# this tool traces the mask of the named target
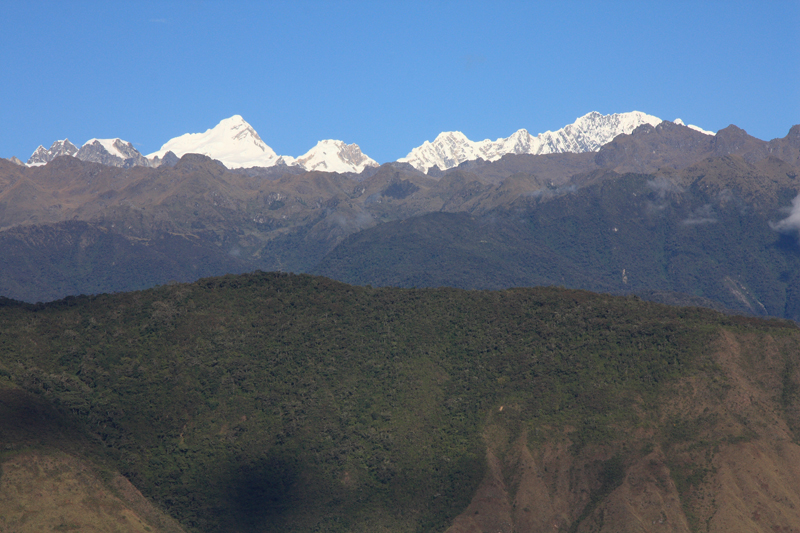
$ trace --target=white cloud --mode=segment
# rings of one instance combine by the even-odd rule
[[[777,223],[769,223],[773,230],[783,232],[800,231],[800,194],[793,199],[789,216]]]

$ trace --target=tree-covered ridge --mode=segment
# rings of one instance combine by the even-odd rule
[[[532,443],[568,439],[573,455],[591,446],[611,446],[659,423],[659,404],[670,387],[685,378],[720,374],[711,354],[721,328],[786,339],[784,350],[797,349],[797,329],[789,323],[733,318],[697,308],[674,308],[623,298],[555,288],[517,289],[493,292],[449,289],[416,290],[349,286],[320,277],[257,273],[161,287],[142,292],[70,298],[47,304],[32,305],[6,301],[0,306],[0,374],[52,402],[101,440],[124,475],[193,531],[443,531],[468,504],[485,473],[486,427],[500,423],[512,434],[527,434]],[[784,386],[787,407],[796,404],[795,377],[789,370]],[[683,435],[657,434],[653,442],[680,442],[697,436],[689,431]],[[595,505],[612,485],[595,494]],[[622,469],[628,455],[618,457]]]

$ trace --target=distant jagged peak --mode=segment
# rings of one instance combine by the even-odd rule
[[[464,162],[480,158],[490,161],[495,161],[508,154],[542,154],[572,152],[576,153],[597,151],[603,145],[611,141],[616,136],[624,133],[629,134],[642,124],[656,125],[663,121],[659,118],[639,111],[606,115],[593,111],[577,119],[572,123],[556,131],[547,131],[534,136],[525,129],[518,130],[510,136],[492,141],[488,139],[477,142],[471,141],[462,132],[443,132],[432,142],[427,141],[413,150],[405,157],[397,161],[406,162],[423,172],[435,166],[443,170],[455,167]]]
[[[56,157],[64,155],[73,156],[78,152],[78,148],[67,139],[62,140],[58,140],[52,143],[51,148],[45,149],[41,144],[33,153],[26,164],[29,166],[40,166],[46,164]]]
[[[322,171],[343,173],[348,172],[361,173],[366,167],[378,167],[378,163],[363,153],[357,144],[347,144],[340,140],[327,139],[319,141],[311,150],[296,159],[296,163],[309,171],[318,170]]]
[[[86,142],[74,156],[78,159],[85,161],[103,164],[103,165],[127,168],[135,166],[155,166],[151,161],[147,159],[129,142],[119,138],[107,139],[103,139],[93,138]]]
[[[78,154],[85,148],[93,147],[98,148],[102,147],[110,156],[117,157],[123,160],[142,155],[133,146],[130,142],[125,141],[119,138],[107,139],[102,139],[94,138],[87,141],[76,154],[76,157],[81,158]]]

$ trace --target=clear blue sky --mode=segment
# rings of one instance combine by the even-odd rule
[[[639,110],[670,120],[677,118],[713,131],[733,123],[762,139],[782,137],[800,120],[800,1],[586,2],[324,1],[261,2],[213,1],[129,2],[3,2],[3,28],[0,34],[0,157],[18,156],[25,161],[37,146],[67,137],[79,146],[90,138],[124,138],[146,155],[179,134],[204,131],[230,115],[241,114],[278,154],[300,156],[321,139],[333,138],[355,143],[379,162],[393,161],[442,131],[461,130],[472,140],[505,137],[522,127],[534,133],[560,128],[589,111],[609,113]]]

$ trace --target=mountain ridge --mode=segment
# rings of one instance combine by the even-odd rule
[[[57,140],[48,151],[41,145],[28,160],[28,165],[42,165],[60,155],[72,155],[82,159],[120,167],[141,166],[159,166],[170,151],[178,158],[188,153],[198,153],[219,160],[230,169],[282,166],[299,166],[306,170],[320,170],[357,173],[380,165],[363,153],[358,145],[330,139],[320,141],[306,153],[298,157],[280,156],[264,142],[252,126],[240,115],[233,115],[202,133],[187,133],[169,140],[158,150],[144,157],[129,143],[120,139],[91,139],[79,150],[61,146]],[[509,154],[533,154],[594,152],[621,133],[629,133],[640,124],[658,125],[662,119],[637,111],[604,115],[593,111],[554,132],[549,131],[533,136],[523,128],[506,138],[473,142],[460,132],[441,132],[432,143],[428,141],[410,151],[406,157],[398,159],[396,163],[407,163],[424,173],[449,170],[467,161],[479,159],[493,161]],[[708,135],[712,133],[690,125],[692,129]],[[684,124],[679,118],[676,123]]]
[[[366,262],[407,270],[400,276],[359,276],[358,283],[378,284],[404,279],[418,284],[427,279],[418,272],[432,255],[441,258],[445,273],[434,282],[438,285],[460,285],[469,273],[486,288],[542,283],[566,284],[564,279],[536,272],[550,261],[575,286],[600,290],[680,293],[720,300],[725,307],[756,314],[771,313],[796,318],[793,243],[799,219],[789,213],[798,192],[798,168],[776,156],[797,161],[800,126],[785,136],[765,143],[733,127],[713,137],[675,123],[665,122],[620,135],[595,153],[508,154],[496,161],[470,160],[437,176],[420,172],[405,162],[366,168],[361,174],[303,170],[290,166],[231,170],[207,156],[188,153],[168,166],[120,168],[61,155],[46,165],[25,167],[0,159],[0,245],[9,252],[0,257],[0,293],[29,301],[49,300],[81,292],[94,293],[146,287],[171,280],[190,281],[200,276],[257,269],[309,272],[333,258],[342,267],[349,237],[363,231],[364,242],[370,242],[371,227],[389,233],[369,247]],[[537,240],[525,232],[535,209],[561,221],[541,235],[557,242],[559,250],[541,242],[538,253],[527,248]],[[599,224],[618,227],[625,212],[637,223],[621,238],[583,238]],[[445,220],[419,219],[437,212],[464,214],[463,230],[477,220],[480,244]],[[742,271],[742,259],[720,247],[721,242],[745,255],[764,259]],[[636,239],[659,244],[661,251],[647,247],[648,262],[630,256],[642,245]],[[711,270],[691,258],[707,256],[719,267]],[[620,272],[597,269],[616,256]],[[620,241],[626,245],[613,253],[597,246]],[[418,238],[431,230],[446,238],[438,242]],[[509,260],[505,274],[496,276],[499,257]],[[373,254],[386,244],[397,248],[381,258]],[[418,234],[399,239],[405,227],[417,227]],[[641,182],[626,177],[630,172],[649,175]],[[566,259],[586,266],[582,273],[569,266]],[[592,194],[606,195],[602,202],[587,202]],[[397,251],[404,251],[413,260],[398,260]],[[697,237],[691,240],[682,237],[693,227]],[[673,236],[671,243],[663,240],[664,230]],[[586,214],[574,208],[575,202],[585,206]],[[533,261],[519,262],[528,253]]]

